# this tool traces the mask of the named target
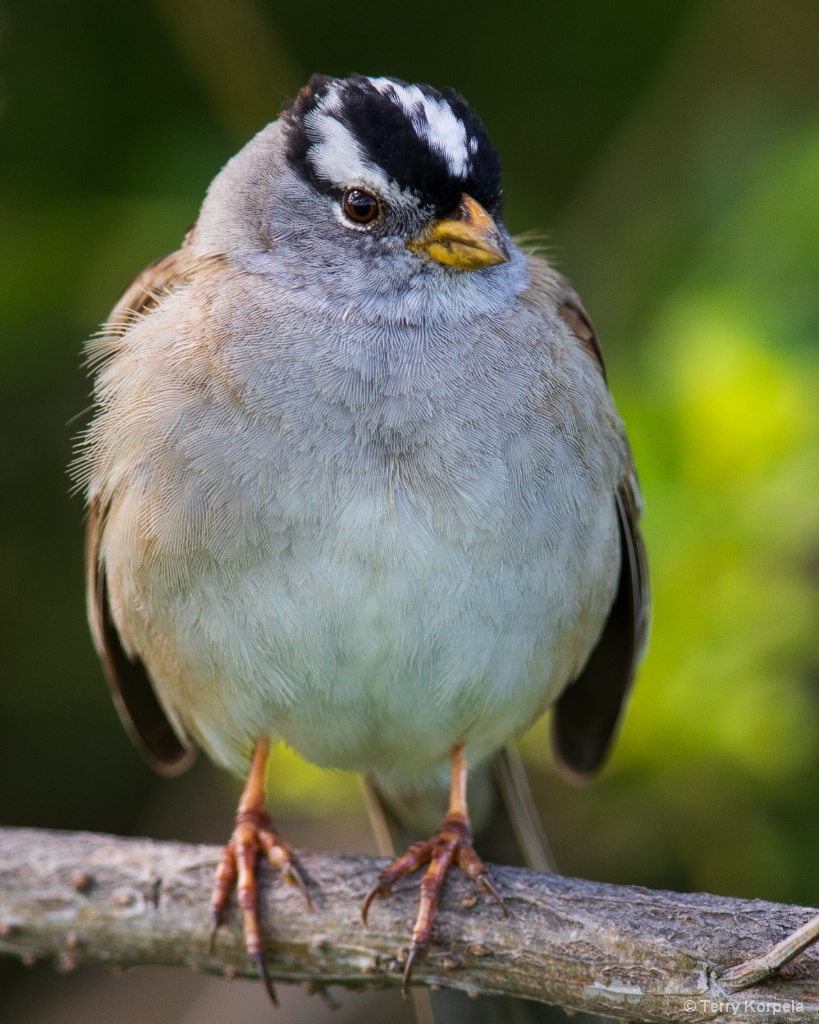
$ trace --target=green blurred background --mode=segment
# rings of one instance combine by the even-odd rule
[[[277,4],[270,0],[155,0],[151,2],[14,0],[0,9],[0,823],[220,841],[227,836],[236,786],[201,761],[188,777],[158,781],[141,762],[118,723],[87,634],[82,583],[83,509],[64,472],[89,394],[79,352],[131,277],[153,258],[177,247],[218,167],[256,130],[269,121],[313,72],[385,74],[459,88],[481,114],[504,159],[506,218],[512,231],[544,235],[551,259],[573,279],[598,327],[615,396],[628,425],[643,483],[654,596],[652,643],[616,753],[598,782],[578,790],[553,774],[544,723],[524,740],[550,840],[564,872],[609,881],[819,904],[819,444],[819,5],[813,0],[610,0],[547,0],[501,13],[497,3]],[[218,983],[158,969],[117,978],[87,970],[67,977],[0,961],[0,1022],[272,1020],[258,985]],[[366,849],[366,829],[355,780],[315,772],[282,751],[274,764],[271,803],[292,839],[311,847]],[[333,1021],[404,1019],[395,993],[367,1005],[350,994]],[[286,992],[282,1020],[324,1020],[322,1004]]]

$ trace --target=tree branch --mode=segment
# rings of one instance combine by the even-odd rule
[[[815,911],[777,904],[615,886],[495,866],[491,874],[512,912],[509,920],[456,871],[447,880],[435,946],[415,969],[413,982],[457,988],[476,993],[516,995],[586,1011],[648,1021],[780,1022],[786,1017],[819,1024],[819,953],[812,947],[772,979],[735,994],[737,971],[723,981],[720,976],[751,958],[758,958],[809,920]],[[84,962],[124,967],[149,964],[176,965],[208,973],[253,976],[256,971],[246,956],[236,906],[220,933],[214,955],[208,953],[208,905],[219,848],[86,834],[0,828],[0,953],[33,960],[51,957],[63,971]],[[407,943],[417,904],[417,887],[409,883],[372,907],[369,928],[360,923],[360,905],[383,861],[361,856],[301,854],[299,860],[317,907],[309,914],[302,896],[263,864],[260,870],[263,931],[269,936],[268,967],[273,979],[354,986],[398,986],[401,980],[400,951]]]

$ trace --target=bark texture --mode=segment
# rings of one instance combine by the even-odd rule
[[[735,994],[720,978],[727,970],[765,952],[811,918],[814,910],[770,903],[615,886],[496,866],[491,875],[511,911],[510,918],[456,871],[447,879],[433,949],[415,968],[413,983],[451,987],[475,993],[517,995],[571,1008],[642,1021],[819,1022],[819,952],[811,947],[773,978]],[[208,950],[209,898],[220,848],[88,834],[0,828],[0,953],[28,960],[51,959],[62,970],[87,962],[122,967],[150,964],[175,965],[209,973],[252,976],[257,972],[245,954],[236,900],[211,955]],[[310,914],[301,895],[265,865],[260,866],[260,900],[270,976],[276,980],[359,986],[399,986],[401,963],[417,907],[418,891],[413,879],[371,908],[369,928],[360,923],[360,906],[383,861],[376,858],[304,853],[298,857],[317,909]]]

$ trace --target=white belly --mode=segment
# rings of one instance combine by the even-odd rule
[[[115,589],[131,608],[129,632],[154,681],[160,697],[216,760],[239,771],[256,737],[278,734],[310,761],[335,768],[370,772],[399,784],[421,783],[446,765],[453,744],[465,742],[471,763],[482,760],[530,725],[583,665],[612,601],[617,574],[617,531],[613,501],[608,495],[586,494],[584,522],[556,531],[565,510],[539,508],[530,522],[499,506],[488,529],[470,531],[436,528],[400,484],[387,491],[348,496],[343,512],[322,523],[300,521],[271,543],[233,552],[229,562],[202,561],[141,576],[143,593],[130,593],[133,574],[118,577],[115,564],[108,565]],[[136,606],[153,609],[150,617],[132,616]]]

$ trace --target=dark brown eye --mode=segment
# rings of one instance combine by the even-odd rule
[[[348,218],[358,224],[367,224],[373,222],[377,217],[380,211],[379,203],[374,196],[360,189],[351,189],[345,193],[342,202],[342,209]]]

